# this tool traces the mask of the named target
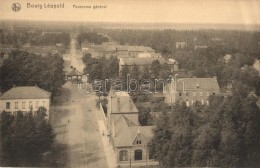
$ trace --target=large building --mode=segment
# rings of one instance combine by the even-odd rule
[[[200,101],[202,105],[208,105],[209,103],[209,96],[212,95],[219,94],[220,92],[219,84],[218,83],[216,77],[210,78],[197,78],[193,77],[195,78],[178,78],[174,80],[170,81],[172,82],[166,85],[165,102],[168,104],[173,104],[177,101],[185,101],[187,106],[193,105],[196,101]]]
[[[107,119],[107,129],[110,136],[110,140],[114,150],[116,158],[117,165],[127,166],[136,165],[151,165],[158,164],[158,162],[149,157],[149,151],[147,147],[148,142],[152,137],[152,130],[155,126],[141,126],[138,120],[138,110],[134,104],[131,98],[127,92],[116,92],[110,91],[108,100]]]
[[[178,69],[178,63],[176,61],[172,60],[167,60],[161,57],[150,57],[146,58],[119,58],[119,72],[120,74],[124,66],[128,66],[130,70],[131,70],[134,64],[138,66],[141,71],[145,68],[144,67],[149,66],[153,63],[151,62],[158,60],[160,63],[162,65],[166,63],[166,64],[170,65],[171,72],[179,70]]]
[[[4,93],[3,94],[0,98],[0,112],[5,111],[5,112],[9,112],[15,115],[17,111],[27,112],[31,111],[36,112],[39,108],[40,107],[44,107],[47,111],[47,117],[49,120],[50,103],[51,93],[44,90],[36,86],[23,86],[19,87],[14,87]]]

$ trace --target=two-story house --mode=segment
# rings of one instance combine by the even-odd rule
[[[22,86],[18,87],[14,87],[4,93],[3,94],[0,98],[0,112],[4,111],[9,112],[15,115],[17,111],[27,112],[31,111],[33,112],[37,111],[40,107],[44,107],[47,111],[47,117],[49,120],[50,103],[51,93],[44,90],[36,86]]]
[[[141,165],[156,165],[159,163],[153,159],[149,157],[149,151],[147,147],[148,142],[152,137],[152,130],[155,126],[141,126],[138,120],[138,110],[134,104],[131,98],[127,92],[117,92],[111,91],[109,94],[108,103],[107,116],[108,122],[107,127],[108,125],[108,131],[110,135],[110,140],[113,147],[115,153],[116,161],[117,165],[128,166],[132,166],[136,164]]]
[[[209,96],[212,95],[219,94],[220,92],[219,83],[218,85],[217,79],[216,77],[210,78],[199,78],[193,77],[195,78],[178,78],[171,81],[172,82],[166,85],[165,102],[168,104],[173,104],[177,101],[185,101],[187,106],[193,105],[196,101],[200,101],[202,105],[208,105],[209,103]]]

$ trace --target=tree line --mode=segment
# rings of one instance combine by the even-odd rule
[[[107,42],[109,41],[108,37],[105,37],[104,35],[97,33],[93,32],[90,32],[86,33],[80,33],[77,38],[78,44],[81,45],[82,43],[82,42],[86,41],[90,43],[98,44],[99,45],[103,43],[103,42]]]
[[[260,165],[260,110],[256,103],[258,99],[249,93],[246,85],[239,83],[237,87],[234,91],[234,95],[226,98],[216,95],[210,97],[210,103],[208,107],[202,108],[200,103],[196,103],[192,107],[187,107],[185,102],[176,103],[172,112],[164,112],[161,116],[154,131],[154,136],[149,143],[150,156],[159,161],[161,166],[166,168],[175,167],[256,167]]]
[[[3,65],[1,68],[1,74],[0,76],[2,93],[8,90],[14,86],[32,86],[36,85],[41,88],[48,91],[52,92],[56,92],[65,82],[65,75],[63,71],[63,59],[57,55],[53,56],[45,56],[45,57],[38,55],[18,50],[12,50],[8,58],[4,60]]]
[[[69,44],[71,39],[70,38],[70,34],[68,33],[63,32],[61,33],[45,33],[41,35],[38,35],[33,38],[30,39],[30,44],[33,46],[45,46],[56,45],[58,43],[62,43],[67,47]]]
[[[1,112],[0,125],[0,130],[2,150],[2,154],[6,165],[11,167],[16,166],[40,166],[39,163],[44,152],[48,152],[51,148],[55,135],[52,128],[45,118],[46,114],[46,110],[41,106],[35,113],[31,112],[24,113],[19,110],[16,115],[12,115],[6,112]]]

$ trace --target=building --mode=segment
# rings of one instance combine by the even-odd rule
[[[117,45],[116,48],[117,55],[120,57],[135,57],[139,54],[142,53],[155,53],[155,50],[150,47],[140,46],[135,46],[121,45]]]
[[[83,74],[79,72],[76,68],[72,68],[72,70],[68,73],[66,74],[66,78],[69,80],[78,79],[82,79]]]
[[[253,66],[259,73],[260,76],[260,60],[256,59],[253,65]]]
[[[174,80],[170,81],[172,82],[166,85],[165,102],[168,104],[174,104],[177,100],[186,102],[187,107],[188,106],[193,105],[196,101],[200,101],[202,105],[208,105],[209,103],[208,99],[209,99],[210,94],[211,95],[219,94],[220,92],[219,84],[218,83],[216,77],[210,78],[197,78],[193,77],[195,78],[178,78]]]
[[[188,47],[187,46],[187,42],[176,42],[176,49],[180,48],[181,49]]]
[[[172,72],[178,70],[178,63],[176,61],[172,60],[167,60],[161,57],[150,57],[146,58],[119,58],[119,72],[120,74],[124,66],[128,66],[131,70],[134,64],[138,66],[141,71],[145,68],[143,67],[149,66],[153,63],[152,62],[157,60],[162,64],[166,63],[171,66],[170,67]]]
[[[15,115],[17,111],[27,112],[31,111],[33,112],[37,111],[40,107],[44,107],[47,111],[47,118],[49,119],[51,93],[44,90],[36,86],[22,86],[18,87],[14,87],[4,93],[3,94],[0,98],[0,112],[4,111],[9,112]]]
[[[205,49],[207,49],[209,47],[205,45],[196,45],[194,48],[194,50]]]
[[[152,138],[153,134],[152,135],[152,130],[155,126],[140,126],[138,119],[138,110],[134,104],[131,98],[127,92],[118,92],[110,91],[108,100],[107,117],[107,130],[109,133],[110,141],[113,147],[115,153],[116,161],[117,165],[125,166],[144,165],[156,165],[159,163],[153,159],[149,157],[149,151],[147,147],[148,142]]]

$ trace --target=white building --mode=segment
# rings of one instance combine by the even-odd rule
[[[24,86],[20,87],[14,87],[3,94],[0,98],[0,112],[4,111],[13,113],[14,115],[17,111],[28,112],[32,110],[34,112],[36,111],[40,108],[38,107],[42,107],[46,108],[47,112],[47,119],[49,119],[50,101],[51,93],[44,90],[36,86]]]

